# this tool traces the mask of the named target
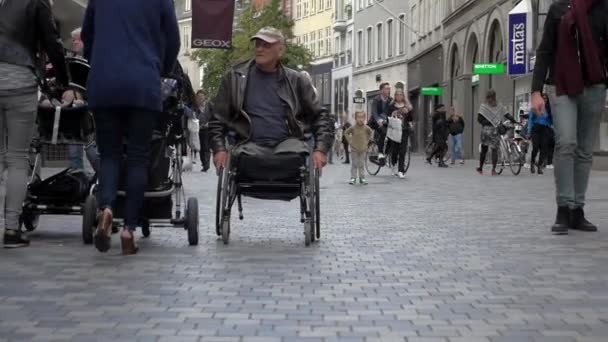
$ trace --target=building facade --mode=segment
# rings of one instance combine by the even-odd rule
[[[408,45],[409,53],[407,67],[407,90],[414,109],[416,120],[412,143],[414,150],[422,151],[427,142],[427,138],[431,131],[431,119],[435,106],[442,100],[440,95],[423,95],[422,90],[427,87],[438,88],[443,88],[443,72],[444,50],[442,21],[446,14],[449,0],[408,0],[408,21],[410,25],[408,32]]]
[[[312,78],[314,85],[317,89],[320,102],[326,108],[331,109],[332,105],[332,95],[331,90],[332,80],[331,76],[333,64],[333,42],[332,19],[334,4],[334,0],[292,0],[292,17],[295,23],[293,28],[294,38],[297,44],[305,46],[311,52],[313,59],[308,70]]]
[[[353,87],[355,94],[363,96],[366,100],[366,105],[362,109],[370,113],[370,106],[373,98],[379,94],[379,85],[384,82],[388,82],[394,88],[406,88],[407,76],[408,30],[406,23],[408,19],[406,14],[407,10],[407,0],[386,0],[379,2],[372,0],[353,0],[354,15],[356,19],[353,26],[354,46],[352,59],[353,67]]]
[[[335,0],[334,4],[333,25],[334,54],[333,57],[332,80],[331,93],[333,94],[331,107],[333,112],[340,123],[347,121],[353,121],[353,108],[352,99],[354,94],[352,85],[353,83],[353,54],[354,38],[353,34],[354,24],[354,11],[350,0]]]

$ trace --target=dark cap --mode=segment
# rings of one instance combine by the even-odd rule
[[[285,39],[281,31],[275,28],[271,27],[265,27],[261,29],[253,36],[249,39],[252,40],[259,39],[271,44],[278,43],[284,43]]]
[[[438,104],[436,105],[435,106],[435,110],[438,110],[445,107],[445,105],[443,104]]]

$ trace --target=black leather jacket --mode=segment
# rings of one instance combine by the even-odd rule
[[[335,136],[334,117],[324,108],[320,104],[311,83],[298,72],[280,65],[279,72],[279,84],[278,95],[286,103],[290,109],[288,113],[288,126],[291,137],[304,139],[306,133],[312,133],[315,141],[315,151],[320,151],[326,153],[330,150],[334,142]],[[225,150],[225,141],[228,129],[234,131],[238,134],[239,142],[243,143],[249,140],[251,123],[248,115],[244,110],[245,97],[249,71],[256,61],[251,60],[235,66],[224,76],[217,95],[211,104],[213,115],[209,123],[209,128],[211,144],[214,153]]]
[[[550,7],[545,21],[542,39],[537,50],[535,67],[533,75],[532,91],[542,91],[544,84],[554,85],[554,79],[555,57],[557,54],[558,31],[562,16],[567,12],[569,4],[569,0],[556,0]],[[590,26],[593,38],[603,59],[604,66],[608,66],[608,26],[606,23],[606,18],[608,14],[608,0],[598,0],[593,6],[589,13]]]
[[[64,54],[64,49],[53,18],[49,0],[6,0],[0,7],[0,62],[28,67],[32,69],[41,78],[43,63],[42,52],[45,52],[53,66],[57,80],[64,86],[68,86],[68,74]]]

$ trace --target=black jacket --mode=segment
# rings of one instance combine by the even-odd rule
[[[569,4],[569,0],[558,0],[550,6],[545,22],[542,39],[537,50],[535,66],[532,85],[532,92],[542,91],[544,84],[554,84],[554,79],[555,57],[557,54],[558,48],[557,44],[558,40],[558,34],[561,18],[567,11]],[[608,16],[608,0],[598,0],[589,13],[589,17],[593,38],[600,52],[604,65],[608,67],[608,26],[605,21]]]
[[[436,143],[444,143],[447,141],[449,134],[446,117],[446,112],[435,112],[432,117],[432,131],[433,141]]]
[[[452,135],[458,135],[463,133],[464,131],[465,124],[463,119],[461,118],[463,117],[457,117],[456,120],[448,119],[448,125],[449,133]]]
[[[389,108],[390,104],[391,104],[393,99],[390,97],[385,101],[383,101],[381,95],[377,95],[373,100],[372,107],[372,121],[371,125],[377,125],[377,120],[382,119],[387,120],[388,115],[390,115]]]
[[[320,104],[311,83],[298,72],[280,65],[279,72],[279,83],[278,94],[282,101],[288,105],[288,129],[291,137],[304,139],[306,133],[313,133],[315,144],[314,150],[326,153],[331,150],[335,139],[334,117],[324,108]],[[209,123],[209,128],[211,143],[211,147],[215,153],[226,149],[225,140],[227,130],[234,130],[238,135],[240,144],[249,140],[251,122],[249,116],[244,110],[244,104],[249,72],[250,68],[255,66],[255,61],[251,61],[238,64],[225,74],[216,97],[211,104],[213,115]]]
[[[54,69],[54,73],[60,84],[64,86],[68,86],[68,74],[64,54],[64,49],[53,18],[49,0],[6,0],[0,7],[0,62],[28,67],[32,69],[40,79],[43,74],[44,59],[42,53],[46,53]]]

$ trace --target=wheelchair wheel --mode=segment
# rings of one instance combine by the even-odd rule
[[[195,198],[189,198],[187,202],[186,213],[186,220],[185,224],[188,232],[188,241],[190,246],[194,246],[198,245],[199,237],[199,219],[198,200]]]
[[[314,172],[314,196],[315,212],[315,216],[314,220],[316,228],[316,239],[320,239],[321,224],[320,215],[320,171],[316,170]]]
[[[305,245],[306,247],[310,246],[311,242],[313,242],[314,227],[313,223],[311,219],[306,219],[304,225]]]
[[[216,197],[216,215],[215,219],[216,231],[217,236],[221,236],[222,234],[221,232],[222,228],[221,224],[222,210],[222,191],[224,174],[224,170],[220,170],[218,173],[218,181]]]
[[[374,176],[378,174],[382,166],[378,158],[379,154],[379,150],[377,144],[373,141],[369,143],[367,151],[365,155],[365,166],[367,171],[370,175]]]
[[[83,218],[82,225],[82,235],[83,243],[88,245],[93,243],[93,238],[95,227],[97,223],[97,201],[94,195],[89,195],[86,199],[82,211]]]
[[[230,231],[230,218],[228,217],[224,217],[222,221],[222,239],[224,244],[226,245],[229,243]]]

